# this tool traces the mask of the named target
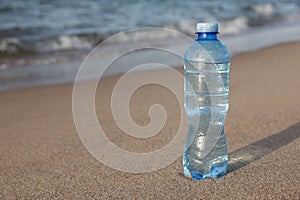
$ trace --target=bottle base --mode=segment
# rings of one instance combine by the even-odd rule
[[[205,174],[200,172],[201,171],[191,171],[185,166],[183,167],[184,173],[185,176],[193,179],[194,180],[203,180],[207,178],[220,178],[226,175],[227,170],[228,166],[228,162],[226,162],[221,165],[220,164],[212,166],[210,172]]]

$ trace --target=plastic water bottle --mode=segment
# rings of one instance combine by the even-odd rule
[[[226,140],[224,133],[224,123],[226,114],[228,110],[229,77],[230,63],[230,57],[226,47],[217,39],[218,29],[218,23],[197,23],[197,31],[198,37],[186,51],[184,61],[184,69],[185,109],[188,117],[189,129],[188,135],[186,141],[185,152],[183,158],[183,164],[184,174],[189,177],[196,180],[201,180],[207,178],[218,178],[225,175],[228,167],[228,154]]]

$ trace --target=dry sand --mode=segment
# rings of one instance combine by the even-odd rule
[[[229,173],[221,179],[210,179],[202,181],[193,181],[182,176],[182,163],[181,158],[166,168],[150,173],[142,174],[133,174],[117,171],[105,166],[93,158],[83,146],[76,132],[72,116],[71,104],[72,84],[30,88],[10,91],[0,93],[0,199],[104,199],[108,198],[169,199],[208,199],[212,198],[239,199],[300,199],[300,138],[300,90],[300,43],[290,43],[240,55],[232,59],[230,102],[230,108],[225,127],[230,154]],[[133,139],[123,134],[113,122],[109,109],[109,92],[118,76],[113,76],[105,79],[101,88],[97,91],[96,107],[98,116],[108,133],[108,137],[116,144],[125,149],[140,152],[145,152],[160,148],[169,142],[175,134],[179,119],[179,111],[177,102],[169,91],[161,87],[153,85],[141,88],[133,98],[133,102],[131,106],[133,118],[138,124],[145,124],[149,122],[147,111],[150,105],[154,103],[160,103],[166,107],[169,117],[165,127],[162,132],[148,141]]]

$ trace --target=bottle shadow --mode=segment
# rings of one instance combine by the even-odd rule
[[[243,167],[265,156],[294,141],[295,140],[300,137],[300,122],[297,123],[284,130],[280,132],[257,141],[237,150],[229,154],[229,161],[228,172],[226,173],[230,173]]]

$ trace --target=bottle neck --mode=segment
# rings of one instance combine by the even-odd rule
[[[197,40],[215,40],[219,39],[217,37],[218,32],[197,32],[198,36]]]

